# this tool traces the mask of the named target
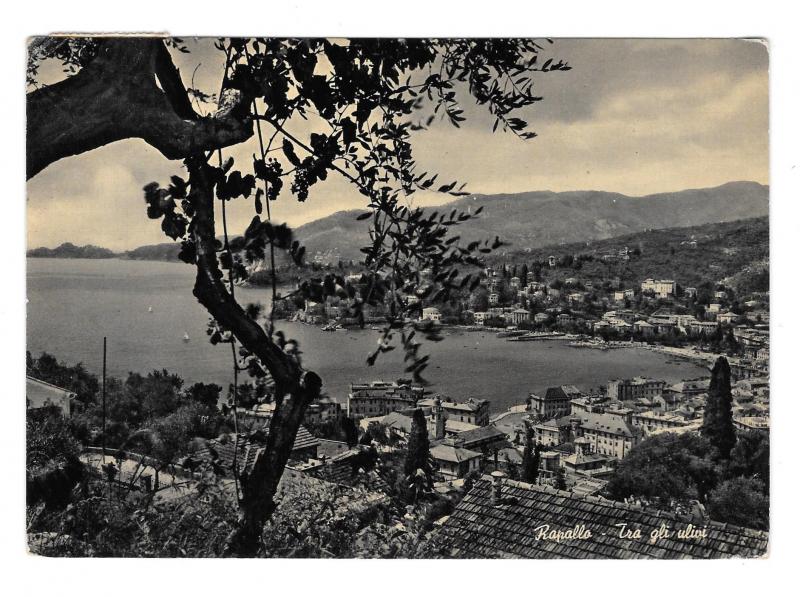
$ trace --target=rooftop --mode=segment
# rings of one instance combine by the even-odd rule
[[[689,518],[602,499],[509,480],[502,480],[502,499],[498,506],[492,502],[492,479],[485,477],[478,481],[455,509],[438,533],[439,543],[449,550],[449,556],[461,558],[608,559],[643,558],[648,559],[690,559],[740,557],[758,557],[767,553],[768,533],[715,522],[695,525],[707,529],[707,538],[677,539],[675,531],[684,529],[692,522]],[[567,532],[583,524],[592,536],[580,539],[547,539],[540,536],[544,524],[549,526],[548,530]],[[619,537],[619,524],[641,529],[642,540],[624,539]],[[672,537],[649,541],[650,532],[659,529],[663,524],[673,533]]]
[[[461,432],[457,434],[457,440],[460,442],[469,444],[490,440],[506,439],[506,434],[499,430],[493,425],[488,425]]]
[[[71,391],[37,379],[32,377],[26,377],[26,397],[29,408],[40,408],[49,405],[59,405],[67,401],[76,395]]]
[[[383,417],[380,422],[388,428],[395,429],[408,433],[411,431],[413,419],[410,417],[396,412],[392,412]]]
[[[235,434],[229,434],[220,438],[206,441],[202,447],[195,452],[194,457],[198,459],[216,461],[227,472],[233,471],[234,455],[237,454],[236,461],[240,474],[249,471],[255,463],[258,454],[265,449],[265,443],[261,441],[255,441],[246,437],[240,437],[237,443]],[[310,434],[306,428],[301,425],[294,442],[293,451],[301,450],[319,445],[319,440]]]
[[[563,385],[561,386],[547,388],[544,398],[546,400],[569,399],[581,395],[581,392],[575,386],[569,385]]]
[[[489,403],[489,401],[484,399],[479,399],[469,398],[468,400],[461,402],[445,399],[440,399],[442,408],[452,410],[460,410],[472,412],[476,412]],[[434,406],[436,398],[429,398],[418,401],[417,406]]]
[[[436,460],[448,462],[458,463],[470,460],[482,456],[477,452],[463,448],[460,448],[446,443],[442,443],[432,447],[430,450],[431,457]]]
[[[584,412],[580,414],[581,421],[580,426],[584,429],[590,429],[596,431],[622,435],[631,438],[634,434],[627,422],[620,416],[605,413],[601,414]]]

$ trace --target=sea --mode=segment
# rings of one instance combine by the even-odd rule
[[[194,268],[181,263],[124,260],[28,258],[27,263],[27,350],[37,357],[44,350],[67,364],[81,363],[98,375],[102,369],[103,337],[107,338],[107,371],[110,376],[124,377],[129,372],[145,373],[160,368],[180,375],[187,385],[196,382],[217,383],[226,389],[233,380],[229,346],[210,344],[206,332],[209,316],[192,295]],[[473,398],[490,400],[493,413],[524,402],[530,393],[541,393],[551,386],[569,384],[586,391],[605,385],[609,379],[646,376],[673,382],[707,375],[704,367],[641,348],[602,350],[568,347],[564,341],[511,342],[490,332],[456,329],[446,329],[442,342],[425,342],[420,353],[432,355],[426,372],[430,391],[459,400]],[[304,366],[321,375],[324,393],[345,404],[351,382],[390,380],[406,377],[401,348],[382,355],[373,366],[367,366],[366,357],[377,345],[379,332],[370,329],[327,332],[310,325],[279,320],[278,327],[289,338],[299,341]],[[269,304],[270,290],[240,287],[235,290],[238,302]]]

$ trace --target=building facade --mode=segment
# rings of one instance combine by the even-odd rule
[[[666,381],[639,377],[631,379],[614,380],[608,381],[607,392],[608,397],[613,400],[626,401],[636,401],[644,399],[652,399],[663,394],[666,387]]]
[[[383,416],[391,412],[414,408],[423,395],[423,387],[406,384],[399,384],[395,382],[374,381],[369,383],[359,384],[351,384],[351,391],[348,396],[347,415],[351,417],[364,417]]]

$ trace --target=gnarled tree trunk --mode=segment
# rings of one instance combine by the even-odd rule
[[[275,509],[274,497],[293,446],[296,435],[307,407],[320,396],[321,380],[317,374],[303,370],[295,357],[283,351],[254,320],[248,317],[226,288],[216,255],[215,239],[213,183],[209,174],[209,167],[202,156],[187,160],[191,189],[189,197],[196,213],[192,221],[192,231],[195,244],[197,274],[193,293],[217,322],[233,333],[243,346],[255,354],[270,373],[275,383],[276,406],[270,422],[266,448],[257,459],[251,472],[241,480],[242,495],[238,525],[229,538],[226,550],[227,555],[252,556],[258,552],[263,526]]]
[[[122,139],[141,138],[170,159],[182,159],[200,151],[217,149],[239,143],[253,136],[253,124],[249,110],[251,99],[238,91],[225,98],[229,101],[212,116],[202,117],[194,112],[179,74],[161,38],[108,38],[100,41],[97,56],[76,74],[60,82],[27,93],[27,176],[28,180],[57,160],[82,153]]]
[[[237,526],[228,539],[227,555],[248,556],[258,554],[264,524],[275,509],[274,497],[306,408],[320,395],[321,381],[317,375],[303,370],[295,358],[284,352],[258,324],[249,317],[226,289],[216,255],[214,215],[214,188],[203,153],[244,142],[254,134],[251,112],[252,97],[241,91],[228,89],[223,92],[217,113],[203,118],[193,110],[187,93],[163,40],[156,38],[107,38],[99,42],[97,55],[75,75],[64,81],[27,93],[27,179],[31,178],[57,160],[86,152],[118,140],[139,137],[170,159],[185,159],[190,173],[191,193],[189,197],[195,208],[191,231],[196,247],[196,279],[193,294],[218,322],[233,333],[241,344],[257,356],[273,377],[276,385],[276,407],[270,425],[266,449],[256,461],[252,471],[241,483],[240,515]]]

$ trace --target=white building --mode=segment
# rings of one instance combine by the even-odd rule
[[[666,280],[668,279],[657,280],[652,278],[648,278],[641,283],[641,289],[644,293],[646,291],[651,291],[660,298],[667,298],[670,296],[674,296],[676,292],[676,284],[674,280]]]
[[[28,410],[32,410],[44,408],[55,408],[59,410],[64,417],[70,417],[70,401],[75,398],[76,394],[68,390],[31,377],[26,377],[26,406]]]
[[[433,307],[427,307],[422,309],[422,320],[435,321],[441,321],[441,312],[437,308]]]

